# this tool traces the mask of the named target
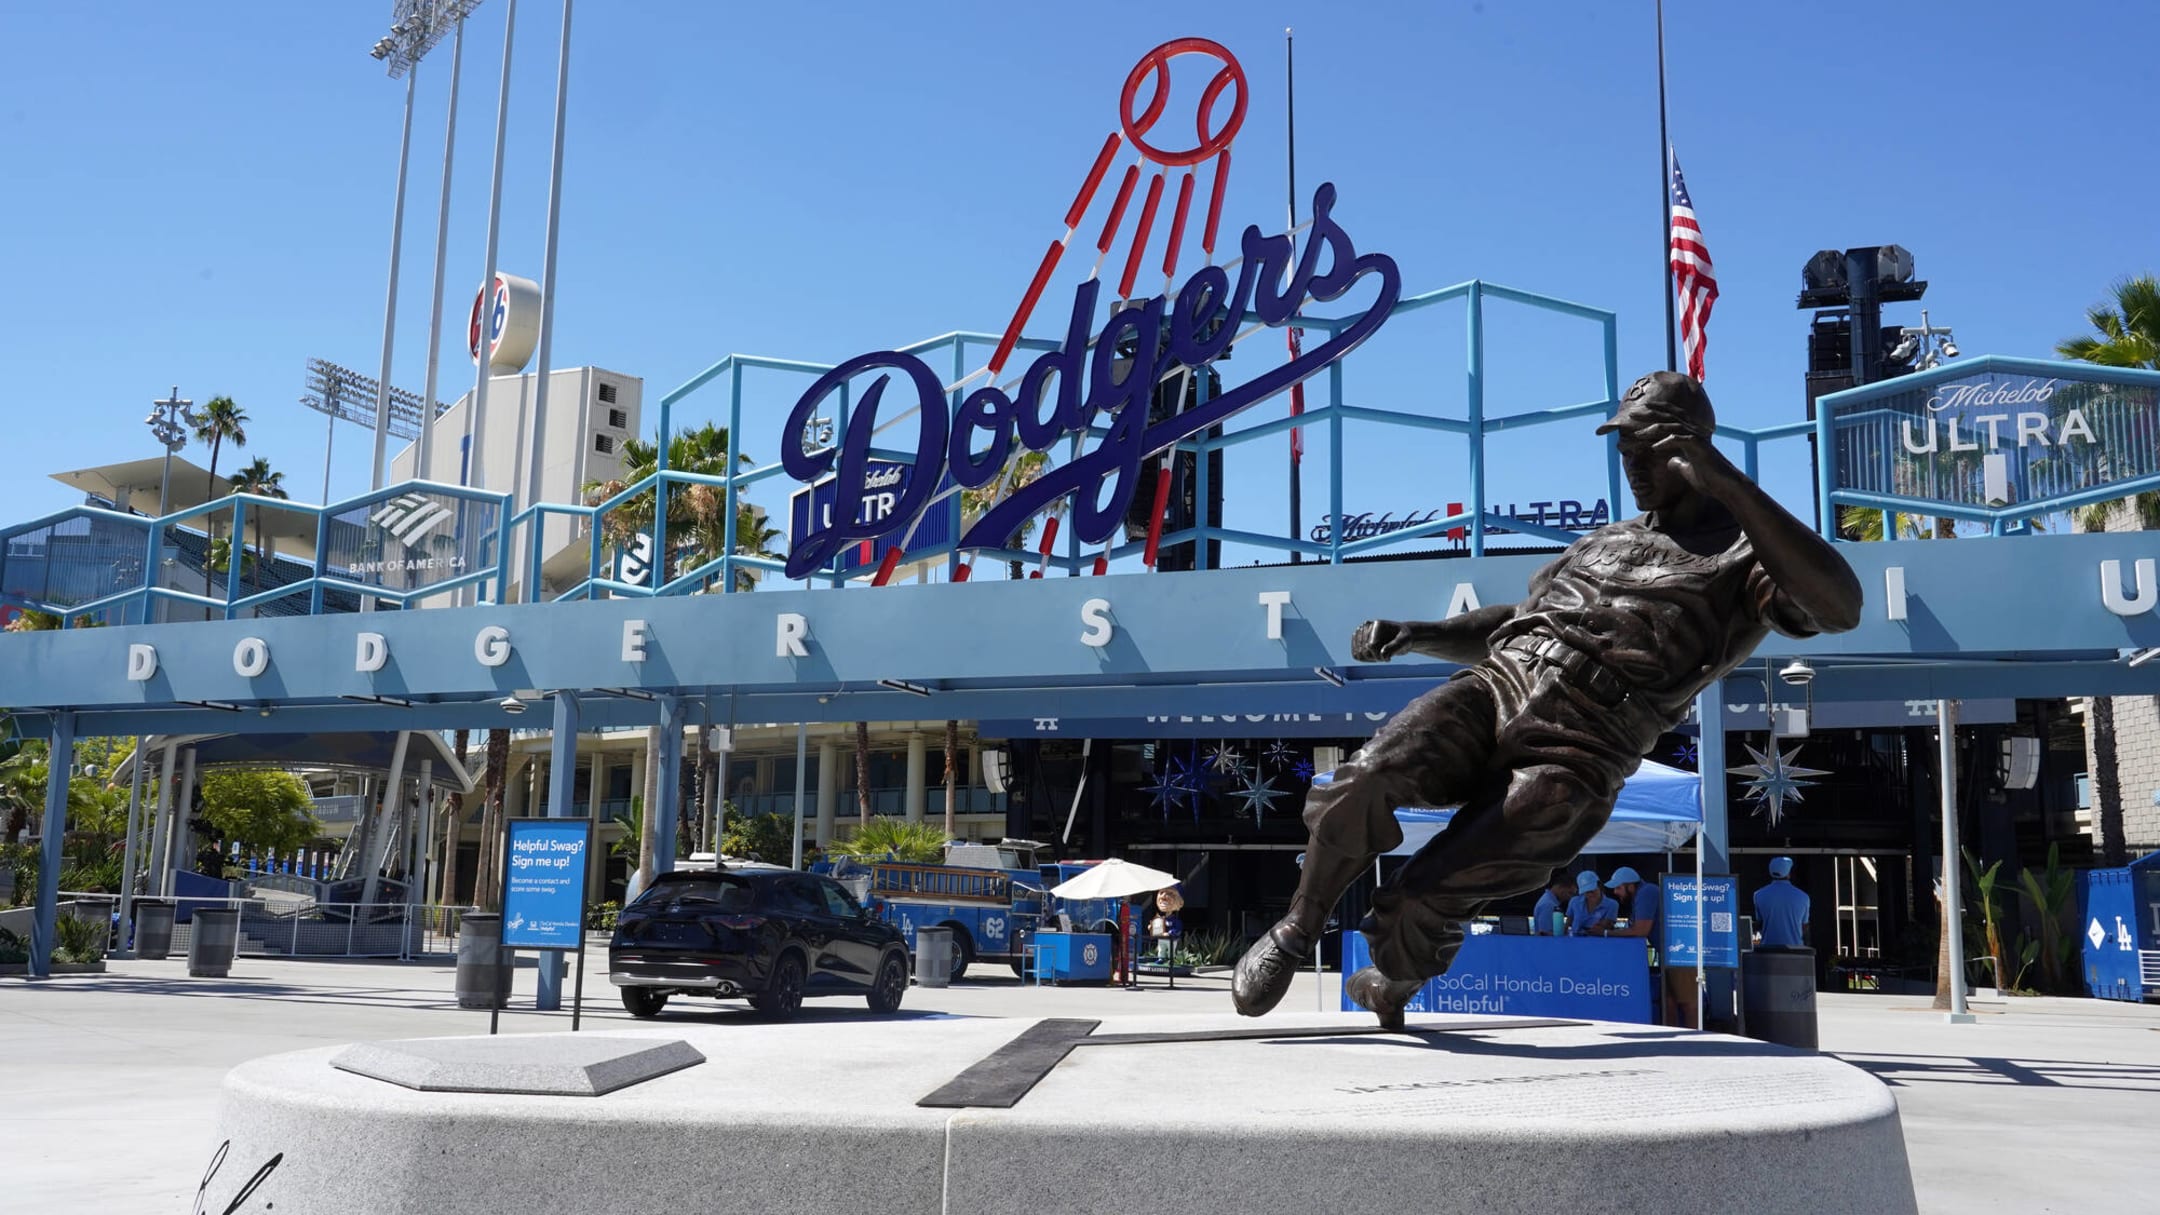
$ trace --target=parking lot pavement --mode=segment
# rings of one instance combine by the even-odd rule
[[[6,1210],[185,1211],[210,1153],[219,1082],[229,1067],[261,1055],[359,1040],[485,1033],[487,1014],[455,1007],[451,964],[240,959],[227,980],[189,980],[181,960],[112,962],[108,973],[43,981],[0,980],[0,1142],[7,1146]],[[2046,999],[1978,1003],[1979,1025],[1949,1026],[1920,998],[1824,995],[1821,1000],[1822,1047],[1878,1075],[1898,1097],[1923,1211],[2065,1211],[2115,1207],[2147,1183],[2155,1097],[2160,1095],[2160,1008]],[[1033,987],[982,966],[968,982],[944,989],[911,988],[903,1016],[1079,1017],[1227,1011],[1227,976],[1180,978],[1174,992],[1153,977],[1141,989]],[[636,1022],[623,1012],[596,952],[587,960],[586,1025],[597,1028],[748,1019],[736,1002],[673,1001],[659,1022]],[[536,974],[529,965],[518,970],[503,1033],[568,1030],[569,1015],[530,1012]],[[1339,977],[1306,974],[1283,1002],[1288,1012],[1335,1007]],[[868,1019],[859,997],[807,1003],[805,1021]]]

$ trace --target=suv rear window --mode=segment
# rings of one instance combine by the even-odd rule
[[[663,906],[716,905],[720,910],[734,912],[747,911],[752,907],[754,898],[751,882],[741,876],[722,873],[664,874],[634,900],[630,906],[647,910],[655,910]]]

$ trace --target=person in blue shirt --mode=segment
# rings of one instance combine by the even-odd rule
[[[1612,925],[1617,916],[1617,908],[1613,900],[1606,898],[1595,871],[1587,870],[1578,875],[1577,884],[1580,893],[1570,901],[1568,911],[1569,933],[1574,936],[1602,936],[1610,934]]]
[[[1794,886],[1789,879],[1794,864],[1790,857],[1773,858],[1768,868],[1773,880],[1753,894],[1754,913],[1760,933],[1760,946],[1767,949],[1796,949],[1807,945],[1811,898],[1808,894]]]
[[[1534,935],[1563,935],[1565,931],[1564,921],[1561,933],[1555,934],[1553,916],[1559,915],[1565,918],[1566,909],[1577,892],[1575,879],[1563,871],[1556,871],[1550,876],[1547,888],[1537,901],[1531,917],[1531,930]]]
[[[1644,939],[1653,943],[1662,904],[1662,890],[1657,884],[1644,881],[1633,867],[1622,866],[1607,883],[1615,899],[1626,906],[1628,924],[1610,935]],[[1666,1025],[1693,1028],[1696,1021],[1695,1006],[1697,994],[1693,969],[1665,966],[1664,971]]]

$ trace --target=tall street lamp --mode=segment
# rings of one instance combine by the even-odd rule
[[[370,56],[385,63],[390,78],[404,77],[407,83],[395,191],[392,235],[380,373],[377,378],[382,395],[377,404],[370,489],[383,486],[390,411],[388,392],[391,375],[406,180],[417,69],[422,57],[477,4],[479,0],[396,0],[390,32],[371,47]]]
[[[169,510],[169,484],[172,457],[187,443],[192,428],[200,423],[201,418],[192,408],[192,400],[177,398],[177,385],[169,398],[153,402],[153,408],[143,421],[166,450],[162,472],[159,517],[163,517]]]

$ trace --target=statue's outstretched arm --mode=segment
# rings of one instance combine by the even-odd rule
[[[1376,620],[1364,622],[1352,635],[1352,658],[1361,662],[1385,662],[1400,654],[1413,652],[1465,665],[1473,664],[1487,657],[1492,633],[1515,616],[1516,605],[1504,604],[1474,609],[1443,621],[1423,622]]]

